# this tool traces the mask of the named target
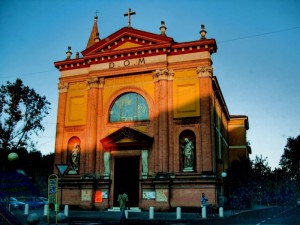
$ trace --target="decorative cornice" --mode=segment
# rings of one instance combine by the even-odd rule
[[[201,120],[201,118],[199,117],[188,117],[190,118],[186,118],[174,119],[174,123],[180,125],[190,125],[199,124]]]
[[[156,69],[158,70],[154,71],[152,77],[153,75],[154,82],[156,82],[162,80],[173,80],[174,74],[174,72],[171,68],[170,70],[166,69]]]
[[[63,83],[58,83],[58,87],[59,93],[66,93],[68,90],[69,84],[65,82]]]
[[[106,63],[143,58],[161,55],[172,56],[181,55],[204,52],[209,52],[211,55],[217,51],[216,41],[213,39],[204,39],[187,42],[177,43],[171,38],[164,35],[160,35],[125,27],[118,31],[94,44],[89,48],[81,52],[82,54],[82,58],[77,57],[73,59],[70,58],[66,60],[60,61],[54,63],[55,67],[62,71],[89,67],[92,65]],[[136,47],[119,48],[126,43],[134,43]]]
[[[197,70],[198,77],[212,77],[213,75],[213,68],[210,66],[199,66],[198,68],[197,66],[196,72]]]

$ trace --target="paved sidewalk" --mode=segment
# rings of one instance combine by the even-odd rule
[[[202,216],[197,212],[184,212],[184,209],[181,209],[181,218],[177,220],[177,216],[176,212],[154,212],[154,218],[150,220],[149,217],[149,211],[137,212],[128,212],[128,218],[129,224],[158,224],[163,221],[178,222],[182,222],[202,220]],[[94,211],[76,210],[69,210],[68,222],[57,224],[84,224],[84,221],[94,222],[94,224],[118,224],[120,216],[120,212],[99,211],[95,210]],[[47,216],[43,216],[43,210],[35,210],[28,213],[36,213],[39,215],[40,219],[39,225],[44,225],[48,224]],[[28,215],[23,215],[24,211],[19,210],[12,213],[25,225],[27,220]],[[224,217],[229,217],[237,213],[242,213],[249,210],[245,210],[233,212],[232,210],[224,210]],[[208,214],[206,219],[221,219],[218,214]],[[55,216],[54,212],[51,212],[50,220],[50,224],[55,224]],[[265,206],[255,206],[251,210],[257,210],[259,209],[270,208]]]

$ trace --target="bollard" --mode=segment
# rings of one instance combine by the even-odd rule
[[[224,212],[223,207],[220,207],[219,210],[219,217],[222,218],[224,217]]]
[[[25,204],[24,213],[24,215],[28,215],[29,209],[29,204]]]
[[[202,208],[202,218],[206,218],[206,206],[205,206],[203,207]]]
[[[39,224],[40,220],[39,215],[36,213],[32,213],[28,215],[27,220],[27,224],[30,225],[35,225]]]
[[[44,214],[42,215],[47,216],[48,214],[48,212],[49,208],[47,204],[45,204],[44,207]]]
[[[67,205],[65,205],[64,208],[64,214],[67,218],[68,216],[69,206]]]
[[[149,210],[149,219],[154,219],[154,207],[150,207]]]
[[[181,219],[181,208],[179,207],[177,207],[176,212],[176,219]]]
[[[57,222],[61,223],[65,223],[67,220],[67,218],[64,213],[60,212],[57,214]]]

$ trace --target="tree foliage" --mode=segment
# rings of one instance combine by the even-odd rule
[[[249,158],[240,158],[240,160],[233,161],[227,172],[227,178],[224,180],[227,188],[226,193],[229,197],[229,207],[234,208],[247,208],[256,203],[259,204],[272,204],[281,205],[293,203],[295,199],[296,187],[295,182],[291,182],[291,180],[287,174],[286,169],[280,169],[276,168],[272,171],[271,167],[268,164],[267,158],[263,158],[262,156],[256,156],[254,160],[250,160]]]
[[[300,186],[300,134],[298,137],[294,138],[290,137],[287,139],[287,143],[284,149],[284,152],[279,163],[281,167],[287,174],[289,178],[297,183],[298,186]]]
[[[228,168],[227,172],[227,176],[225,180],[225,186],[227,189],[225,194],[229,196],[228,203],[229,203],[229,207],[234,208],[246,208],[250,207],[251,200],[253,195],[253,179],[254,173],[252,167],[252,161],[248,158],[243,157],[239,159],[232,162],[231,167]]]
[[[34,149],[35,144],[30,137],[34,134],[38,135],[40,131],[44,131],[44,127],[42,123],[43,118],[47,115],[50,108],[50,103],[47,101],[45,96],[41,96],[35,92],[35,90],[28,87],[24,85],[21,79],[17,79],[14,83],[7,82],[6,85],[1,85],[0,92],[0,142],[3,149],[10,150],[16,149],[22,146],[28,148]]]

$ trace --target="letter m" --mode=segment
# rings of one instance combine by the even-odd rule
[[[138,64],[145,64],[145,59],[144,58],[140,58],[138,62]]]

